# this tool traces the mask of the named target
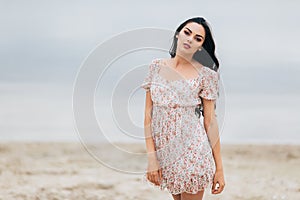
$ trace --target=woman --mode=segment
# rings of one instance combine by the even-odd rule
[[[218,132],[217,121],[215,117],[215,101],[218,97],[219,75],[218,71],[219,63],[215,55],[215,46],[209,26],[205,19],[201,17],[197,17],[186,20],[177,29],[173,39],[173,44],[170,50],[171,58],[158,59],[154,59],[149,66],[149,71],[141,87],[146,90],[146,100],[145,107],[144,126],[148,163],[147,171],[144,175],[144,180],[149,181],[153,185],[157,186],[161,189],[167,188],[174,200],[197,199],[202,199],[205,189],[211,185],[211,193],[216,194],[221,193],[225,185],[220,150],[220,142]],[[199,104],[203,108],[201,117],[199,110]]]

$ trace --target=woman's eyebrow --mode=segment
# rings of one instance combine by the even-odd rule
[[[189,28],[186,27],[187,30],[188,28],[189,32],[193,33],[192,32]],[[198,36],[199,36],[203,38],[204,37],[198,34],[195,35]]]

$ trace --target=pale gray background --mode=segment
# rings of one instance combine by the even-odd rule
[[[217,53],[220,63],[221,74],[226,92],[226,117],[222,137],[224,143],[300,143],[300,130],[299,103],[300,81],[299,77],[300,67],[299,44],[300,26],[299,1],[257,1],[179,1],[108,1],[14,1],[0,1],[0,34],[0,137],[1,141],[10,140],[33,140],[78,141],[73,122],[72,109],[72,87],[80,66],[91,50],[104,41],[122,32],[138,28],[150,27],[175,30],[179,24],[188,18],[196,16],[204,16],[212,26],[217,48]],[[136,123],[141,127],[143,121],[140,117],[140,107],[130,112],[136,113]],[[115,140],[128,141],[126,137],[114,132],[114,124],[111,124]],[[144,95],[142,90],[137,95]]]

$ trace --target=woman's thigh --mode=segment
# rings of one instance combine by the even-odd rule
[[[175,194],[177,195],[172,194],[173,199],[176,200],[181,200],[181,194]]]
[[[195,194],[185,193],[186,192],[181,193],[181,199],[179,200],[202,200],[204,192],[204,190],[202,190]]]

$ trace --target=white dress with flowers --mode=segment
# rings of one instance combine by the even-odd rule
[[[198,78],[188,79],[168,80],[158,73],[162,65],[162,59],[158,58],[153,60],[149,66],[149,71],[142,84],[141,87],[150,92],[153,103],[152,111],[151,132],[154,142],[158,161],[162,170],[162,175],[163,179],[160,185],[156,186],[146,178],[146,170],[144,173],[142,179],[149,184],[162,190],[166,188],[171,194],[177,194],[185,192],[194,194],[212,185],[214,173],[216,169],[211,147],[203,124],[203,117],[199,118],[195,112],[196,105],[201,104],[200,96],[205,99],[217,99],[218,95],[219,77],[219,73],[207,67],[203,66],[199,71]]]

